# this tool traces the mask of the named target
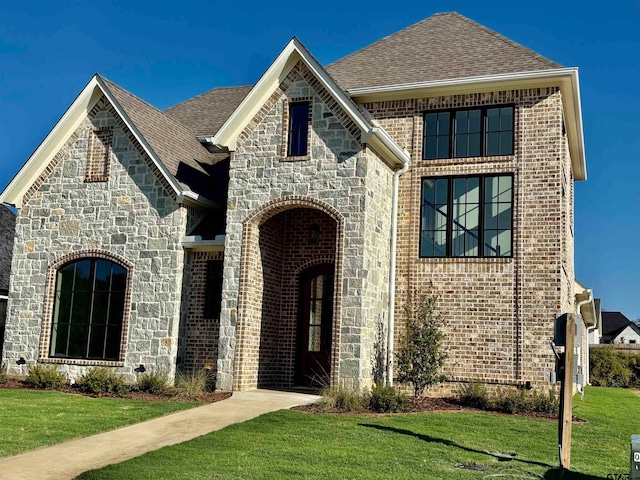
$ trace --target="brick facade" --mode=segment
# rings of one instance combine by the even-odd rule
[[[572,231],[573,183],[570,161],[562,127],[562,101],[559,89],[549,88],[369,103],[363,105],[397,141],[412,152],[412,164],[408,173],[401,177],[399,213],[397,277],[396,342],[403,328],[403,304],[410,295],[433,286],[439,297],[438,307],[445,321],[446,343],[450,355],[446,368],[447,377],[455,381],[479,381],[496,384],[548,386],[548,373],[554,369],[553,354],[549,346],[553,333],[554,319],[559,312],[573,311],[573,235]],[[419,258],[422,177],[505,173],[514,175],[513,258]],[[422,160],[423,113],[430,110],[504,104],[515,104],[515,149],[513,155],[490,157]],[[454,383],[443,388],[456,388]]]

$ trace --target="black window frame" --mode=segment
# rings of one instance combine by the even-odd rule
[[[490,105],[452,109],[428,110],[423,113],[422,160],[435,160],[465,158],[492,157],[495,156],[507,156],[515,154],[515,125],[516,109],[515,104],[502,104],[498,105]],[[479,155],[456,155],[456,115],[463,112],[479,111],[480,111],[480,130],[479,134],[480,140]],[[487,154],[487,135],[496,131],[488,131],[488,110],[511,108],[511,112],[512,120],[510,129],[498,130],[498,132],[510,132],[511,148],[510,153],[504,153],[500,152],[493,154]],[[438,118],[441,115],[449,115],[448,124],[448,132],[441,135],[439,126],[436,134],[428,134],[427,123],[427,116],[435,114]],[[436,152],[435,156],[427,156],[427,138],[437,138],[439,139],[444,137],[448,137],[447,145],[448,149],[446,156],[439,154],[438,144],[434,151]],[[469,135],[465,132],[459,135]]]
[[[515,197],[514,192],[514,173],[508,172],[504,173],[476,174],[464,175],[421,177],[421,197],[420,212],[419,249],[418,254],[420,258],[513,258]],[[453,255],[454,215],[454,180],[459,179],[471,179],[473,178],[479,179],[478,225],[477,242],[478,240],[477,255]],[[435,181],[438,180],[447,180],[446,227],[446,243],[444,255],[423,255],[423,232],[430,231],[424,229],[423,223],[425,215],[425,190],[424,185],[426,181]],[[487,228],[485,213],[486,206],[497,202],[487,202],[485,198],[485,179],[498,177],[511,177],[511,213],[509,229]],[[499,230],[510,230],[509,255],[485,255],[485,245],[481,244],[487,231],[497,231]],[[456,227],[465,229],[461,224]]]
[[[203,319],[219,320],[221,311],[221,310],[223,275],[223,260],[208,260],[206,266],[205,301],[203,311]]]
[[[98,257],[84,257],[66,263],[58,268],[56,273],[51,330],[49,345],[49,357],[76,360],[111,361],[121,361],[122,335],[124,327],[125,308],[127,308],[127,295],[129,276],[128,268],[112,260]],[[106,291],[97,287],[97,270],[98,262],[109,263],[109,286]],[[90,289],[76,288],[78,266],[84,262],[89,262],[89,277]],[[95,309],[97,295],[106,293],[106,312],[102,321],[98,320],[99,315]],[[92,351],[95,347],[93,333],[102,330],[102,338],[98,338],[102,353],[101,355],[91,355]],[[65,287],[69,286],[63,281],[64,271],[73,266],[73,279],[70,291]],[[120,280],[121,288],[114,291],[114,268],[118,268],[118,274],[125,274]],[[67,318],[61,318],[60,309],[65,307],[62,297],[67,295],[69,311],[61,313]],[[72,326],[81,332],[72,342]],[[59,342],[59,335],[65,332],[66,326],[66,341],[63,337],[62,346]],[[82,313],[84,308],[84,314],[74,318],[78,310]],[[80,354],[70,352],[81,350]],[[117,310],[111,310],[115,304]]]
[[[311,101],[291,101],[288,105],[287,147],[287,157],[304,157],[308,155],[309,145],[309,117],[311,109]],[[293,113],[298,109],[303,109],[303,115]]]

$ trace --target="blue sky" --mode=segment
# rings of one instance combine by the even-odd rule
[[[99,2],[1,2],[0,11],[0,189],[4,188],[96,71],[162,110],[217,86],[253,85],[293,35],[297,36],[324,65],[437,12],[456,11],[566,66],[579,66],[588,174],[588,181],[576,184],[575,232],[577,278],[602,299],[605,310],[621,311],[631,319],[640,318],[640,197],[638,183],[640,155],[640,1],[636,0],[538,2],[510,0],[485,2],[467,1],[333,1],[282,4],[250,1],[236,2],[103,0]]]

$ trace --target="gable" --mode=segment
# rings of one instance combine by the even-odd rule
[[[371,117],[361,110],[336,84],[300,42],[294,37],[267,70],[245,98],[216,134],[205,140],[219,148],[231,151],[236,151],[238,142],[244,139],[247,127],[251,130],[260,121],[260,116],[265,114],[282,93],[280,85],[298,64],[302,63],[309,70],[308,81],[318,93],[322,93],[323,100],[333,111],[341,113],[345,118],[340,120],[345,125],[353,125],[354,136],[359,136],[362,142],[371,145],[389,165],[398,166],[409,163],[409,154],[398,145]]]
[[[206,189],[201,187],[198,192],[192,189],[190,184],[206,186],[209,176],[207,169],[216,163],[220,158],[212,155],[199,143],[191,131],[153,107],[96,74],[85,87],[55,126],[0,195],[0,202],[21,207],[46,176],[51,167],[59,161],[56,157],[62,148],[70,139],[78,127],[87,117],[87,113],[92,111],[100,102],[107,102],[117,118],[121,126],[127,130],[129,136],[146,156],[158,177],[173,197],[213,205],[199,194]]]

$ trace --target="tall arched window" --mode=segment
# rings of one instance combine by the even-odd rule
[[[119,264],[101,258],[85,258],[65,264],[57,271],[56,280],[52,330],[50,348],[50,356],[60,358],[108,360],[113,362],[119,360],[127,278],[127,270]]]

